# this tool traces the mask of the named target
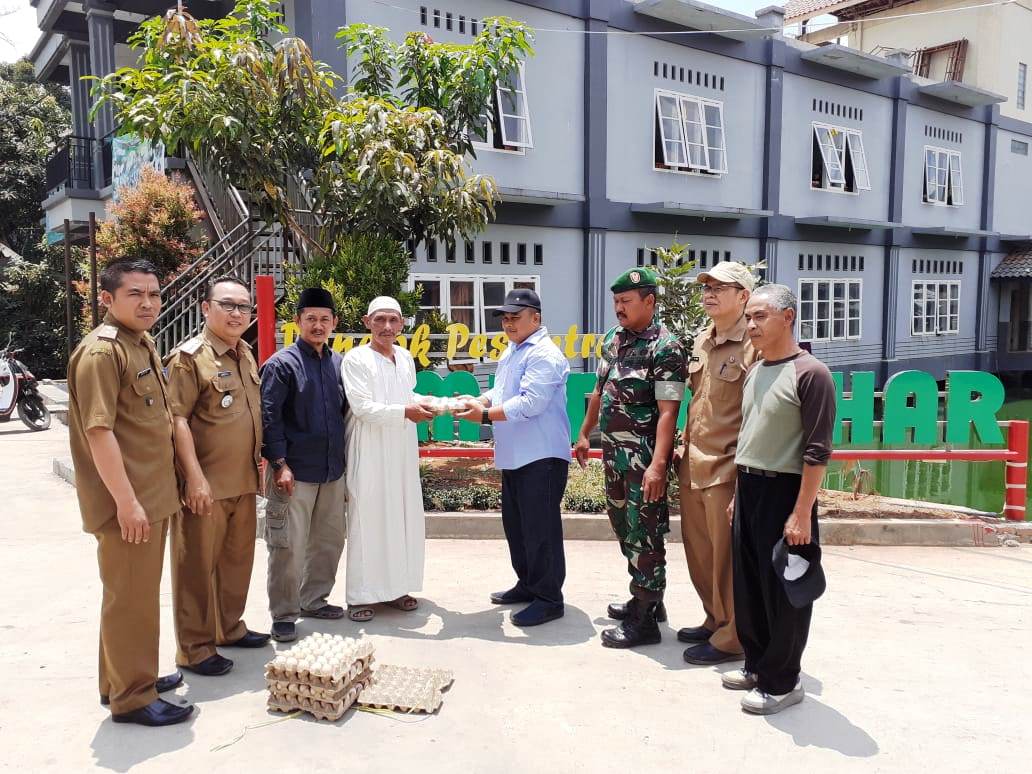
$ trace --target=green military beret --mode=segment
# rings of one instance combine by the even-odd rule
[[[658,278],[655,272],[649,267],[640,267],[628,270],[619,276],[611,286],[611,292],[618,293],[640,288],[654,288],[658,286]]]

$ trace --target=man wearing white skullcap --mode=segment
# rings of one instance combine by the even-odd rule
[[[346,477],[349,505],[346,593],[350,619],[363,623],[374,616],[373,604],[385,603],[404,611],[414,610],[419,602],[410,594],[422,589],[425,531],[418,458],[416,423],[433,417],[414,392],[416,381],[415,363],[407,350],[394,344],[404,325],[401,308],[397,300],[383,295],[372,300],[362,320],[371,333],[371,343],[353,348],[343,359],[341,371],[348,402],[348,419],[344,436],[349,462]]]

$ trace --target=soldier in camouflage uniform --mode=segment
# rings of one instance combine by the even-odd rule
[[[673,449],[679,403],[684,394],[686,359],[681,344],[664,326],[654,319],[658,278],[648,266],[623,272],[611,287],[618,324],[605,335],[595,386],[574,452],[583,466],[587,462],[588,436],[598,420],[601,429],[608,515],[629,565],[631,600],[608,606],[609,615],[622,623],[601,633],[604,646],[624,648],[660,642],[658,623],[667,619],[662,600],[666,584],[664,536],[670,530],[667,497],[667,471]]]

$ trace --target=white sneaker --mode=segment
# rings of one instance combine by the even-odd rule
[[[721,681],[723,686],[730,690],[750,690],[755,688],[757,682],[755,674],[747,671],[743,668],[726,672],[721,675]]]
[[[775,714],[790,706],[800,703],[805,695],[800,683],[797,682],[795,688],[787,694],[777,695],[771,695],[754,688],[741,700],[741,706],[744,711],[754,714],[761,715]]]

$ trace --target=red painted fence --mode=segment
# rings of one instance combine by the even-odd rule
[[[977,462],[1002,461],[1006,463],[1006,489],[1004,515],[1008,520],[1021,521],[1026,517],[1027,466],[1029,443],[1029,421],[1004,421],[999,424],[1007,429],[1007,449],[954,450],[950,449],[924,450],[841,450],[832,452],[832,459],[866,460],[963,461]],[[493,449],[485,447],[458,447],[426,446],[419,449],[419,456],[426,458],[460,458],[489,459],[493,457]],[[591,449],[588,456],[595,459],[601,458],[601,449]]]

